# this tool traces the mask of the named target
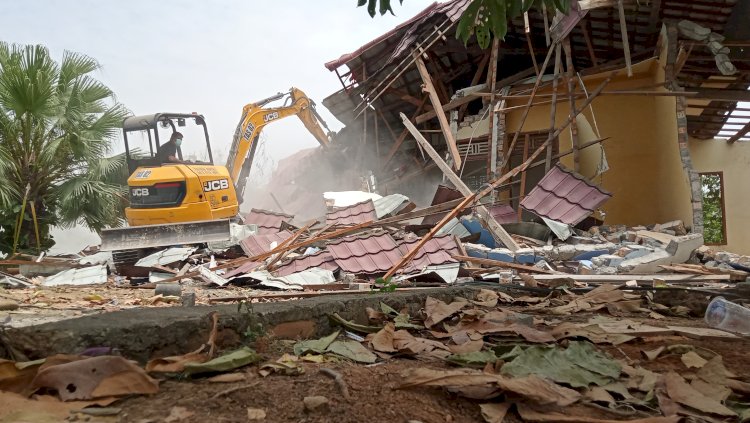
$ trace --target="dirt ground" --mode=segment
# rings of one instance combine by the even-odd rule
[[[398,389],[401,371],[421,366],[440,370],[451,366],[438,360],[422,361],[412,358],[400,357],[380,364],[367,366],[343,362],[316,364],[304,362],[305,373],[296,376],[272,375],[265,378],[259,377],[257,365],[243,369],[244,381],[229,383],[213,383],[206,380],[167,380],[162,383],[160,392],[153,396],[127,399],[118,405],[123,410],[115,421],[126,422],[247,422],[247,408],[264,409],[267,422],[402,422],[419,421],[424,423],[451,422],[483,422],[479,407],[482,402],[462,398],[441,390],[428,388]],[[629,365],[638,365],[650,370],[662,373],[672,370],[684,375],[690,372],[681,361],[679,354],[663,355],[653,361],[648,361],[640,351],[656,349],[661,346],[681,344],[708,349],[722,355],[726,368],[741,377],[750,375],[750,363],[747,359],[750,340],[742,339],[728,341],[691,339],[679,336],[652,336],[638,339],[618,346],[598,345],[600,349]],[[352,400],[346,401],[332,379],[318,371],[323,367],[334,369],[342,375],[349,388]],[[306,412],[303,403],[304,396],[324,396],[331,401],[326,409]],[[262,355],[269,360],[274,360],[289,348],[287,343],[273,343],[270,349]],[[669,318],[668,323],[686,326],[704,326],[698,319]],[[624,419],[605,411],[587,408],[586,414],[597,418]],[[184,418],[169,420],[173,407],[185,407]],[[517,415],[510,413],[503,422],[521,422]],[[651,324],[665,324],[647,319],[636,320]],[[577,315],[576,319],[586,319],[592,315]]]

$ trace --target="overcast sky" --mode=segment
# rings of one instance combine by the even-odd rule
[[[320,105],[323,98],[341,88],[337,76],[325,68],[323,64],[355,49],[417,13],[432,2],[425,0],[408,0],[401,7],[394,1],[395,16],[388,15],[371,19],[363,8],[356,8],[356,1],[326,0],[322,1],[280,0],[265,2],[246,0],[158,0],[105,1],[101,0],[36,0],[32,1],[4,1],[0,3],[0,23],[3,41],[27,44],[38,43],[48,46],[56,60],[67,50],[84,53],[98,60],[103,68],[98,77],[115,91],[120,102],[137,115],[161,111],[200,112],[207,117],[214,150],[220,152],[228,148],[243,105],[264,98],[293,86],[300,88]],[[318,145],[296,118],[291,118],[269,125],[265,131],[267,153],[276,161],[299,149]],[[325,119],[335,131],[342,125],[323,109]]]
[[[355,0],[279,0],[264,2],[245,0],[132,0],[119,2],[99,0],[53,0],[0,1],[0,25],[3,42],[46,45],[58,61],[64,50],[79,52],[97,59],[103,66],[97,77],[115,91],[120,102],[136,115],[165,111],[203,113],[207,119],[214,152],[225,156],[243,106],[294,86],[303,90],[318,104],[322,115],[334,131],[342,126],[321,105],[323,98],[341,88],[335,73],[328,71],[323,64],[357,48],[414,15],[433,2],[425,0],[407,0],[402,6],[393,0],[396,16],[386,15],[371,19],[363,8],[356,8]],[[276,161],[300,149],[316,146],[317,142],[295,117],[268,125],[265,131],[266,154]],[[93,240],[89,237],[56,236],[59,246],[71,251]]]

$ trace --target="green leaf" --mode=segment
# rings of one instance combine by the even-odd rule
[[[466,44],[473,33],[473,29],[475,25],[477,14],[484,0],[472,0],[471,4],[466,9],[461,17],[457,26],[456,35],[459,38]]]
[[[399,312],[397,311],[393,308],[386,304],[382,302],[380,302],[380,306],[381,310],[384,314],[395,316],[399,315]]]
[[[489,48],[490,42],[490,32],[486,24],[485,25],[477,26],[475,29],[475,33],[479,46],[483,49]]]
[[[512,18],[521,15],[523,11],[523,0],[498,0],[497,3],[507,4],[506,8],[511,19]]]
[[[377,360],[377,356],[359,343],[352,340],[347,340],[345,341],[335,341],[328,347],[327,351],[350,359],[357,362],[372,364]]]
[[[375,333],[381,330],[383,327],[376,326],[372,326],[362,325],[354,323],[342,318],[336,313],[328,315],[329,319],[334,323],[339,325],[343,327],[357,332],[366,333]]]
[[[293,350],[294,354],[298,356],[308,352],[323,353],[328,347],[340,334],[340,330],[338,330],[323,338],[318,339],[314,340],[306,340],[298,342],[294,345]]]
[[[262,358],[253,350],[247,347],[244,347],[233,352],[226,354],[204,363],[189,363],[185,364],[185,375],[191,375],[215,372],[225,372],[254,363],[261,361]]]
[[[420,330],[426,328],[423,326],[410,323],[410,316],[407,314],[400,314],[394,318],[394,324],[396,329],[415,329]]]
[[[360,7],[365,5],[366,3],[367,5],[367,0],[358,0],[357,7]]]
[[[572,341],[566,350],[556,347],[541,347],[537,346],[529,347],[510,362],[505,364],[502,368],[503,374],[515,377],[523,377],[531,374],[546,378],[556,382],[568,384],[573,387],[587,387],[592,384],[603,386],[615,381],[619,377],[621,370],[620,364],[596,349],[594,345],[588,342],[578,341]]]
[[[368,14],[372,17],[374,17],[376,13],[376,4],[377,0],[369,0],[368,3]]]
[[[389,12],[393,15],[395,15],[392,10],[390,4],[390,0],[380,0],[379,7],[379,12],[382,16],[383,15],[387,12]]]
[[[522,8],[522,12],[526,12],[529,11],[534,4],[535,2],[535,0],[523,0]]]
[[[489,22],[492,32],[495,37],[502,39],[504,38],[507,32],[507,24],[509,17],[507,16],[508,12],[506,5],[506,1],[515,1],[513,0],[497,0],[493,8],[489,11]],[[511,9],[511,18],[515,16],[515,15]],[[518,12],[520,15],[520,6]],[[486,44],[489,45],[489,39]]]

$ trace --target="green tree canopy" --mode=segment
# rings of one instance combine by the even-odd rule
[[[4,229],[0,241],[0,251],[11,251],[17,228],[20,235],[20,246],[24,248],[49,248],[48,229],[53,225],[68,227],[81,223],[96,231],[121,224],[121,208],[126,192],[118,180],[123,175],[124,155],[106,158],[110,152],[111,142],[126,115],[126,109],[115,100],[114,92],[91,75],[101,67],[93,58],[66,51],[59,63],[52,59],[47,48],[40,45],[31,46],[11,45],[0,42],[0,179],[0,225]],[[36,246],[36,219],[43,245]]]
[[[466,44],[472,35],[476,35],[477,41],[481,48],[487,48],[490,44],[491,36],[503,39],[507,32],[507,24],[509,20],[521,15],[533,8],[540,10],[546,9],[551,12],[558,10],[564,13],[568,13],[570,6],[570,0],[472,0],[462,15],[457,27],[456,36]],[[370,16],[374,18],[377,10],[382,15],[388,12],[393,13],[390,0],[358,0],[358,7],[367,5],[367,10]],[[400,4],[404,0],[399,0]]]

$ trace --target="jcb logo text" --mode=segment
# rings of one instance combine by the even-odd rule
[[[208,181],[203,183],[203,188],[205,192],[215,191],[228,188],[229,184],[227,179],[221,179],[219,180]]]

